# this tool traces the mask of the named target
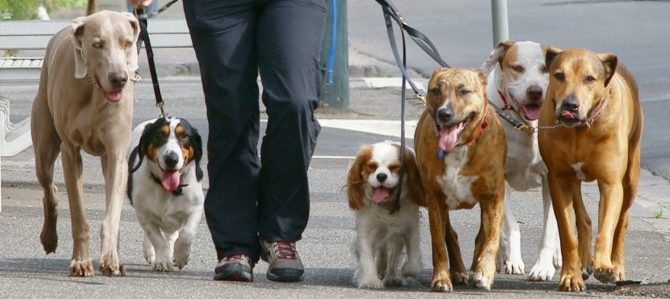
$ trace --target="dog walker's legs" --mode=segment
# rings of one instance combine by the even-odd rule
[[[612,283],[616,281],[612,259],[612,250],[615,230],[622,211],[623,199],[623,187],[621,183],[608,184],[602,181],[598,181],[600,196],[599,209],[598,234],[596,239],[594,261],[593,267],[594,271],[594,276],[600,281],[606,283]]]
[[[409,234],[405,235],[403,242],[406,246],[406,253],[407,255],[406,260],[402,267],[402,275],[405,276],[417,277],[418,274],[422,269],[420,246],[420,242],[419,227],[411,227]]]
[[[65,181],[68,194],[71,218],[72,235],[73,243],[73,250],[70,273],[71,276],[93,276],[94,272],[89,252],[89,225],[86,220],[82,196],[83,192],[82,169],[82,161],[79,149],[63,144],[61,147],[61,156]]]
[[[555,273],[555,270],[561,266],[560,243],[558,236],[558,230],[555,217],[548,185],[548,182],[545,176],[543,179],[542,191],[544,214],[544,228],[542,240],[540,246],[540,251],[537,261],[531,269],[529,275],[529,280],[534,281],[546,281],[551,280]]]
[[[561,177],[555,176],[550,172],[548,175],[549,186],[551,192],[552,202],[559,230],[560,242],[563,260],[560,280],[559,283],[559,289],[565,291],[583,291],[585,287],[580,267],[581,265],[580,258],[578,254],[577,241],[571,219],[573,208],[573,191],[572,182]],[[580,182],[575,180],[576,184]]]
[[[481,218],[480,230],[476,238],[476,248],[473,257],[472,274],[471,283],[478,288],[489,290],[494,282],[496,256],[499,249],[500,227],[502,220],[504,211],[503,204],[504,206],[503,190],[500,190],[499,196],[480,200]]]
[[[503,236],[500,243],[502,250],[504,272],[508,274],[515,274],[519,275],[524,274],[525,266],[521,256],[520,241],[520,231],[519,226],[512,212],[511,203],[511,197],[512,189],[506,181],[505,184],[505,193],[503,223]]]
[[[58,202],[56,194],[57,190],[53,182],[54,164],[60,151],[61,141],[53,125],[53,121],[49,112],[46,106],[46,99],[41,99],[39,94],[35,101],[31,120],[36,172],[37,178],[44,192],[43,202],[44,222],[40,237],[41,242],[44,249],[47,254],[55,252],[58,242],[57,230]]]

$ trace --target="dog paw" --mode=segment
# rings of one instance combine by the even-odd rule
[[[58,237],[55,228],[51,228],[43,227],[42,231],[40,235],[40,240],[44,250],[45,250],[46,254],[55,253],[58,243]]]
[[[492,280],[488,278],[481,272],[474,272],[476,273],[472,273],[471,282],[473,286],[479,289],[490,291],[491,287]]]
[[[416,277],[418,274],[422,269],[420,268],[422,268],[420,264],[406,262],[402,267],[401,272],[403,276],[410,277]]]
[[[405,281],[401,277],[394,275],[392,276],[388,276],[383,279],[383,282],[384,286],[389,287],[396,287],[403,286],[405,285]]]
[[[521,258],[511,258],[504,262],[504,266],[503,267],[506,274],[511,274],[520,275],[524,274],[525,269],[525,266]]]
[[[556,267],[555,269],[553,261],[549,260],[550,261],[539,259],[531,269],[529,273],[528,279],[531,281],[548,281],[552,279],[555,273]]]
[[[180,270],[184,268],[188,263],[189,257],[187,256],[185,257],[176,257],[174,261],[174,266],[178,268]]]
[[[450,275],[453,284],[460,285],[467,285],[469,281],[469,278],[467,273],[465,272],[451,272]]]
[[[94,271],[93,266],[91,260],[83,261],[72,260],[71,262],[70,269],[70,276],[79,277],[90,277],[94,275]]]
[[[453,287],[451,281],[447,275],[446,277],[440,278],[433,278],[432,282],[431,283],[431,290],[435,292],[451,292],[453,291]]]
[[[557,247],[553,256],[553,264],[556,270],[557,269],[562,267],[562,255],[560,247]]]
[[[151,265],[154,263],[155,259],[155,252],[153,248],[153,247],[149,248],[145,248],[143,251],[143,255],[145,259],[146,262],[150,265]]]
[[[377,289],[381,289],[384,287],[384,283],[377,277],[367,277],[369,278],[364,278],[360,280],[358,284],[358,288]]]
[[[125,276],[125,270],[124,266],[120,264],[115,266],[109,265],[102,265],[101,263],[100,269],[103,275],[110,276]]]
[[[174,270],[173,267],[172,262],[168,261],[162,261],[156,260],[152,265],[152,267],[153,271],[160,272],[171,272]]]
[[[604,283],[614,283],[617,281],[619,281],[621,276],[623,276],[623,272],[619,273],[614,267],[606,268],[602,267],[604,268],[595,268],[593,273],[595,278],[601,282]]]
[[[584,281],[581,276],[581,273],[562,273],[559,284],[559,290],[563,291],[576,292],[580,292],[586,290],[585,286]]]
[[[592,273],[593,275],[593,270],[591,266],[587,266],[589,267],[583,267],[582,270],[582,278],[583,280],[587,280],[590,276]]]

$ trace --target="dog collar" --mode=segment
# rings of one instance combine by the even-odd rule
[[[597,119],[603,112],[608,104],[610,96],[605,95],[596,107],[596,108],[591,111],[591,115],[582,123],[589,128]]]
[[[178,196],[182,195],[183,191],[182,188],[188,186],[188,184],[180,184],[176,190],[172,192],[168,191],[169,192],[173,194],[174,196]],[[163,188],[161,183],[160,179],[151,172],[150,171],[150,175],[153,181],[157,184]]]

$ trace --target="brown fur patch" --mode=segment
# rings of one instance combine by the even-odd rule
[[[365,173],[370,174],[369,166],[367,163],[372,158],[372,147],[369,145],[363,145],[359,151],[348,173],[347,188],[348,201],[350,209],[355,210],[359,210],[365,207],[365,204],[363,198],[363,187],[367,182]]]

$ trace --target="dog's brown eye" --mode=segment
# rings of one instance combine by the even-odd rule
[[[132,47],[133,43],[130,41],[126,41],[125,43],[125,47],[128,48]]]
[[[596,81],[596,78],[594,76],[588,75],[585,79],[586,82],[588,83],[592,83]]]
[[[462,89],[459,91],[461,96],[464,96],[469,94],[473,92],[472,91],[467,89]]]
[[[434,96],[439,96],[441,94],[441,90],[438,88],[434,88],[430,89],[430,94]]]
[[[373,162],[370,162],[366,164],[366,169],[370,172],[372,172],[376,170],[377,168],[377,163]]]
[[[514,65],[510,67],[514,70],[514,71],[519,73],[523,73],[525,69],[524,68],[523,66],[519,65]]]
[[[396,172],[400,169],[400,165],[398,164],[393,164],[389,166],[389,170],[392,172]]]
[[[104,45],[102,41],[96,41],[94,42],[93,42],[92,46],[93,48],[97,48],[98,49],[103,48]]]
[[[560,72],[558,72],[553,75],[556,80],[561,81],[561,82],[565,80],[565,76],[564,73]]]

